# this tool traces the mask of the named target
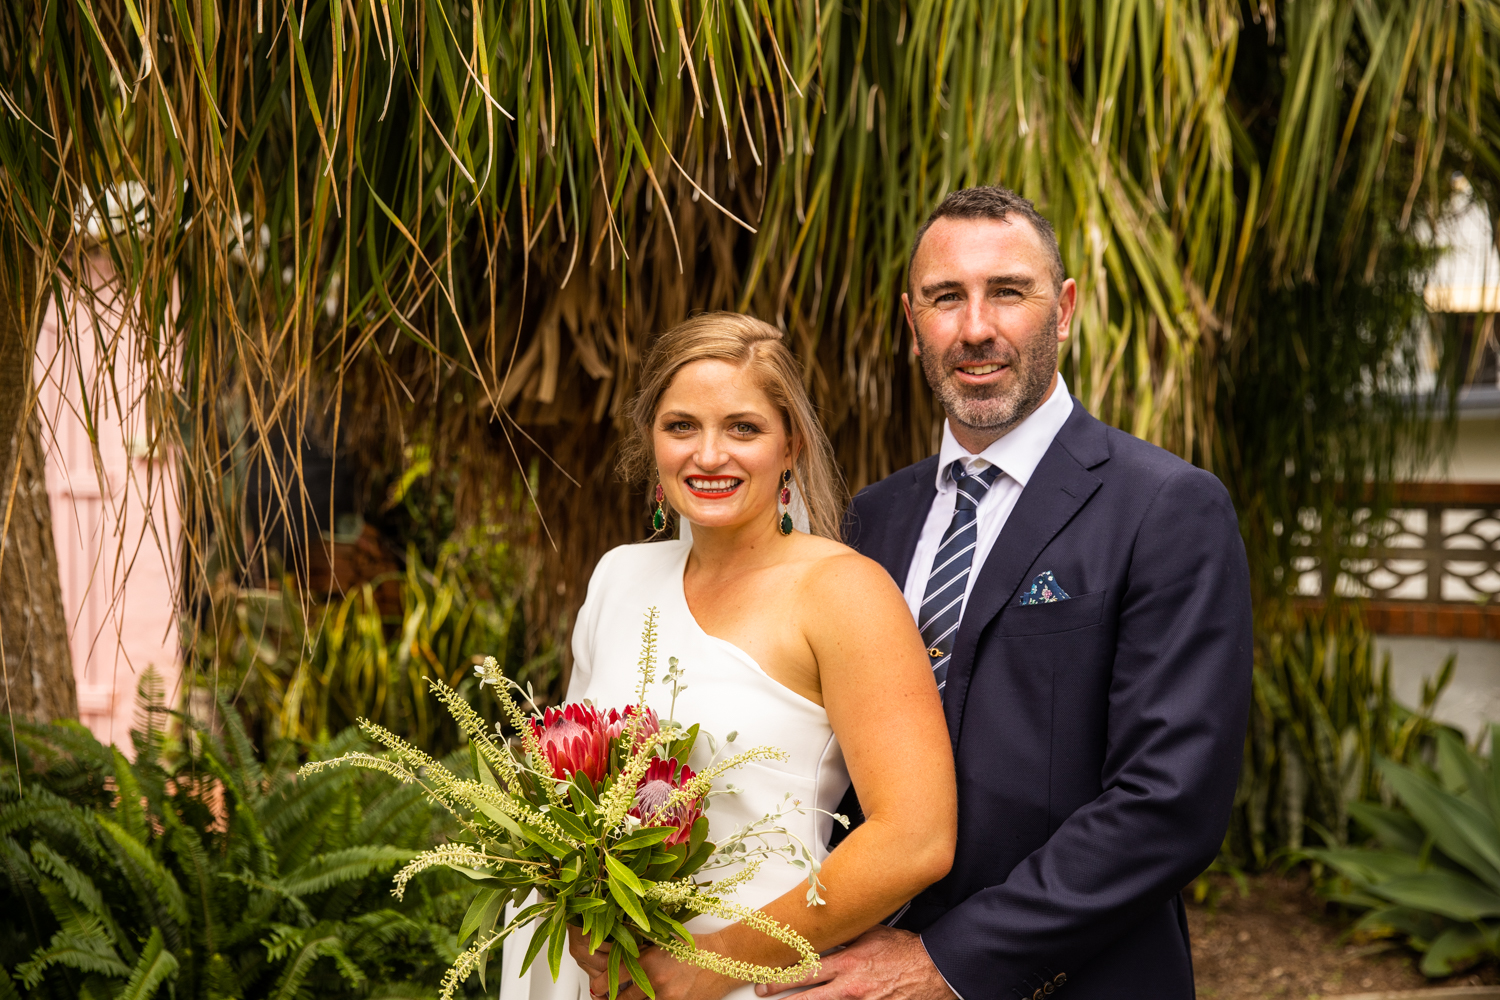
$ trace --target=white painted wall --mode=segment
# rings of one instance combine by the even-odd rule
[[[1427,481],[1442,481],[1472,483],[1489,483],[1500,482],[1500,415],[1485,411],[1479,414],[1461,413],[1457,426],[1457,433],[1452,452],[1445,463],[1431,467],[1419,479]]]
[[[1402,704],[1412,708],[1420,707],[1422,682],[1436,677],[1448,655],[1456,656],[1453,678],[1436,705],[1434,717],[1464,730],[1471,742],[1485,732],[1490,722],[1500,722],[1500,643],[1486,640],[1396,636],[1380,636],[1377,641],[1377,665],[1388,652],[1391,657],[1393,693]]]

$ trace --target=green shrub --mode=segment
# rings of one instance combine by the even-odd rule
[[[429,677],[461,691],[491,723],[499,719],[492,697],[480,691],[472,670],[486,655],[495,655],[507,675],[534,687],[543,701],[555,693],[561,670],[556,649],[549,645],[528,655],[522,597],[527,578],[515,552],[497,528],[475,528],[444,543],[433,568],[426,567],[414,547],[409,549],[405,573],[369,581],[343,598],[326,604],[308,603],[289,578],[278,591],[221,587],[196,645],[195,679],[208,690],[232,692],[251,732],[268,740],[283,737],[317,742],[365,717],[438,755],[456,748],[451,728],[441,725],[445,716],[429,692]],[[399,590],[399,614],[382,612],[380,590],[392,584]]]
[[[1398,704],[1391,690],[1389,657],[1376,671],[1373,641],[1355,611],[1346,609],[1308,614],[1264,629],[1258,634],[1250,723],[1240,781],[1220,863],[1229,868],[1263,867],[1273,859],[1300,851],[1311,832],[1325,847],[1348,844],[1352,803],[1381,800],[1385,793],[1375,762],[1380,756],[1405,763],[1429,745],[1439,727],[1431,719],[1432,708],[1451,676],[1451,659],[1435,680],[1424,685],[1421,708],[1415,711]]]
[[[1332,867],[1340,877],[1327,884],[1324,892],[1331,900],[1369,910],[1355,926],[1355,932],[1374,937],[1400,936],[1424,954],[1421,967],[1426,976],[1448,976],[1489,957],[1500,957],[1500,768],[1494,754],[1498,729],[1491,729],[1491,756],[1487,759],[1470,750],[1449,730],[1437,734],[1436,768],[1381,759],[1379,767],[1401,810],[1366,802],[1350,806],[1351,815],[1377,839],[1379,846],[1312,850],[1306,856]]]
[[[201,724],[188,725],[153,701],[134,740],[134,764],[115,748],[101,746],[81,725],[9,723],[0,758],[0,856],[6,905],[0,908],[0,998],[130,1000],[169,995],[180,998],[297,998],[429,997],[457,952],[452,933],[465,903],[454,878],[425,880],[398,903],[390,894],[389,873],[444,832],[446,819],[413,788],[341,768],[297,780],[298,746],[283,739],[258,759],[236,714],[221,705],[220,734]],[[312,750],[313,759],[325,759],[362,745],[358,735],[348,732]],[[164,728],[176,719],[182,739],[169,739]]]

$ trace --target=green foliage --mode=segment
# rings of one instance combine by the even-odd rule
[[[507,675],[535,688],[539,697],[554,695],[560,672],[555,647],[527,656],[523,592],[528,579],[519,557],[500,528],[472,528],[441,545],[435,567],[428,569],[412,546],[404,574],[377,578],[331,604],[306,604],[289,579],[280,591],[219,589],[207,628],[199,635],[197,671],[200,683],[235,693],[252,732],[307,741],[324,741],[364,717],[441,754],[455,747],[456,734],[445,725],[430,692],[427,680],[436,679],[472,697],[491,722],[499,718],[493,698],[482,697],[472,669],[487,655],[499,652]]]
[[[1391,690],[1389,655],[1377,670],[1372,638],[1355,612],[1345,608],[1304,615],[1262,632],[1258,640],[1250,722],[1241,777],[1221,859],[1230,866],[1259,867],[1303,848],[1309,829],[1326,847],[1343,846],[1350,841],[1350,818],[1358,803],[1380,801],[1388,795],[1375,762],[1382,758],[1405,762],[1417,759],[1441,727],[1431,721],[1431,710],[1451,676],[1451,658],[1434,682],[1424,685],[1421,710],[1415,712],[1398,704]]]
[[[26,245],[47,294],[93,296],[94,270],[75,267],[81,230],[108,252],[117,284],[99,299],[132,302],[85,392],[143,415],[145,437],[173,446],[185,485],[184,525],[196,560],[208,551],[230,452],[300,439],[313,414],[361,457],[426,445],[435,479],[460,461],[480,480],[546,450],[545,513],[559,543],[552,581],[579,587],[600,552],[642,531],[638,499],[609,481],[608,468],[641,354],[653,335],[700,308],[744,308],[785,328],[854,487],[928,453],[936,411],[908,352],[898,304],[908,240],[935,201],[960,184],[1003,182],[1035,200],[1056,225],[1065,262],[1082,289],[1067,358],[1070,385],[1100,417],[1250,483],[1300,430],[1255,448],[1259,414],[1296,415],[1303,370],[1275,291],[1307,286],[1337,299],[1341,276],[1362,283],[1403,266],[1385,245],[1442,210],[1448,173],[1462,168],[1487,197],[1500,174],[1496,122],[1500,6],[1493,0],[1160,0],[750,2],[427,0],[413,4],[185,4],[159,0],[7,0],[0,16],[0,75],[8,82],[0,129],[0,215]],[[1327,409],[1313,423],[1356,445],[1382,414],[1355,406]],[[1289,392],[1224,412],[1232,395],[1260,381]],[[291,470],[276,499],[289,511],[304,500],[300,470]],[[1324,446],[1313,441],[1295,463],[1310,472]],[[1380,364],[1379,338],[1358,357],[1364,368]],[[94,339],[91,330],[68,327],[66,344]]]
[[[363,998],[377,985],[429,996],[457,950],[449,929],[463,909],[458,876],[433,878],[398,902],[388,894],[388,876],[446,829],[444,817],[415,788],[389,785],[345,769],[297,779],[298,747],[286,739],[272,744],[263,760],[256,756],[237,715],[221,702],[217,728],[191,724],[151,701],[134,739],[135,762],[100,744],[75,722],[45,726],[7,719],[17,738],[0,752],[0,859],[6,902],[0,920],[0,997],[33,1000],[267,997]],[[364,745],[348,731],[311,751],[322,760]],[[178,740],[165,732],[168,725],[183,727]]]
[[[1435,768],[1418,762],[1404,766],[1382,757],[1378,766],[1401,809],[1360,802],[1350,809],[1356,819],[1375,837],[1378,847],[1312,849],[1306,855],[1333,868],[1341,876],[1327,888],[1331,900],[1368,910],[1356,925],[1356,932],[1375,937],[1401,937],[1424,954],[1420,968],[1427,976],[1448,976],[1500,953],[1500,767],[1494,752],[1500,732],[1491,728],[1489,758],[1467,748],[1459,737],[1448,731],[1438,732]]]
[[[1216,468],[1232,491],[1251,561],[1257,598],[1275,602],[1296,589],[1295,559],[1310,553],[1326,567],[1337,566],[1370,540],[1358,529],[1388,506],[1383,485],[1402,480],[1431,460],[1452,432],[1455,394],[1461,372],[1450,338],[1438,338],[1438,369],[1430,394],[1415,391],[1423,378],[1425,309],[1420,288],[1435,255],[1409,232],[1384,234],[1378,268],[1370,275],[1344,275],[1348,265],[1331,240],[1318,252],[1310,275],[1259,296],[1257,329],[1229,359],[1233,375],[1220,402],[1225,451]],[[1336,189],[1332,196],[1346,202],[1349,192]],[[1355,483],[1372,485],[1369,491],[1349,488]]]

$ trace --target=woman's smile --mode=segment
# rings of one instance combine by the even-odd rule
[[[684,481],[688,492],[697,497],[704,499],[717,499],[732,496],[745,481],[739,478],[723,477],[687,476]]]

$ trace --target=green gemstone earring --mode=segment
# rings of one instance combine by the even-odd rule
[[[792,518],[790,514],[789,507],[791,500],[791,492],[790,487],[792,476],[791,469],[783,470],[781,478],[781,486],[778,498],[781,511],[779,522],[780,532],[784,535],[790,535],[794,529]]]
[[[664,503],[665,493],[662,485],[659,481],[655,487],[654,496],[656,507],[651,520],[654,531],[660,532],[665,529],[667,521],[664,509]]]

